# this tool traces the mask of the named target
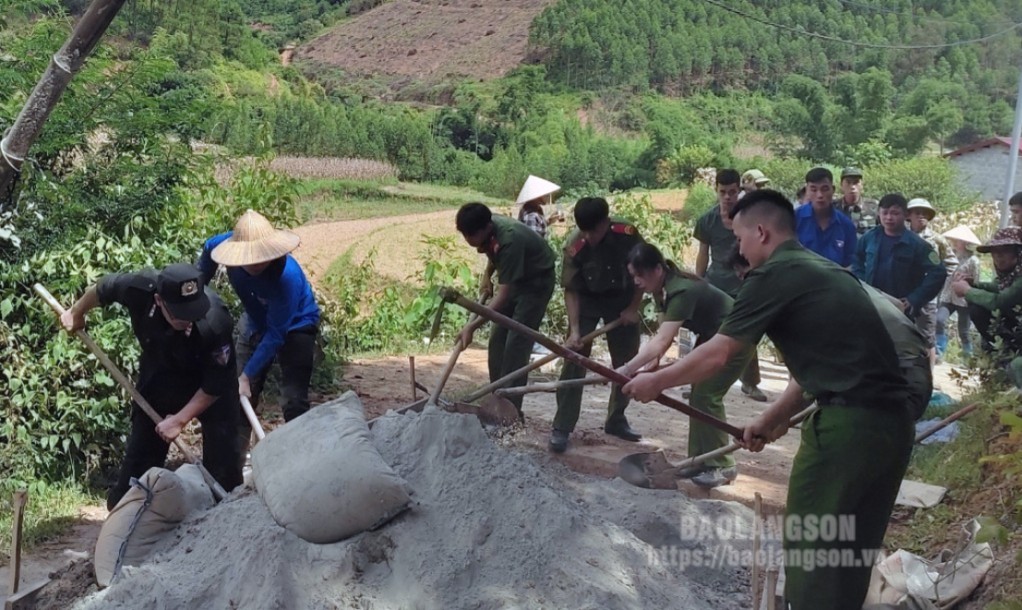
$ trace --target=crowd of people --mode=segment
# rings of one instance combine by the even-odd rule
[[[929,201],[889,192],[878,200],[863,196],[863,171],[850,166],[841,171],[838,197],[832,172],[821,167],[809,169],[796,203],[769,187],[771,181],[760,170],[715,172],[716,205],[696,220],[693,234],[700,245],[692,273],[662,255],[627,218],[612,217],[606,199],[586,197],[573,206],[574,226],[564,243],[560,280],[568,316],[567,347],[588,356],[592,347],[580,341],[602,322],[622,321],[607,337],[612,365],[632,381],[612,389],[603,431],[630,442],[641,438],[624,415],[630,399],[649,402],[666,389],[689,385],[691,406],[725,420],[724,396],[738,379],[743,395],[770,404],[743,429],[742,446],[756,452],[786,432],[789,419],[814,401],[819,407],[802,426],[802,441],[791,472],[785,513],[794,517],[854,516],[855,539],[835,542],[784,537],[788,551],[879,550],[912,449],[915,421],[924,413],[933,389],[932,368],[948,347],[948,317],[956,314],[963,353],[971,354],[970,324],[975,322],[985,349],[996,355],[1017,387],[1022,387],[1022,346],[1016,307],[1022,304],[1022,227],[1001,228],[985,245],[964,225],[938,235],[929,224],[938,212]],[[489,258],[486,275],[496,272],[508,296],[498,301],[504,313],[536,330],[543,320],[532,307],[521,317],[511,295],[528,293],[538,283],[549,286],[552,251],[545,239],[548,225],[533,220],[523,227],[537,234],[516,245],[504,219],[482,204],[472,202],[459,209],[456,225],[468,243]],[[785,596],[791,608],[859,608],[866,594],[871,564],[853,566],[787,566]],[[580,413],[581,386],[559,387],[549,443],[552,452],[565,452]],[[759,388],[757,346],[766,336],[778,349],[790,374],[788,386],[772,399]],[[490,334],[491,381],[525,361],[530,344],[512,331]],[[707,488],[729,484],[739,475],[733,458],[727,455],[678,473]],[[694,419],[689,422],[688,455],[706,454],[729,443],[725,433]],[[661,319],[657,332],[643,345],[637,325],[644,293],[650,295]],[[519,199],[521,219],[542,215],[557,186]],[[694,350],[664,367],[661,361],[683,327],[697,336]],[[972,249],[993,254],[996,282],[982,282]],[[578,364],[565,363],[560,380],[574,379],[584,374]],[[1021,193],[1010,201],[1015,221],[1022,221]],[[527,260],[544,261],[533,274]],[[495,355],[513,364],[493,365]],[[524,374],[512,384],[525,384]]]
[[[479,202],[458,209],[455,226],[467,243],[488,258],[482,285],[490,307],[535,330],[540,327],[557,284],[563,289],[568,321],[566,347],[588,356],[592,346],[582,340],[602,323],[621,322],[606,334],[612,365],[632,381],[611,387],[604,432],[630,442],[642,439],[625,416],[630,400],[651,401],[666,389],[689,385],[691,406],[724,421],[724,395],[737,380],[745,397],[770,404],[743,429],[742,446],[756,452],[786,432],[789,418],[815,400],[820,407],[802,426],[802,441],[790,475],[786,512],[794,516],[855,515],[856,536],[840,543],[785,538],[785,548],[812,551],[835,544],[857,550],[879,548],[911,450],[914,420],[921,416],[932,392],[932,366],[947,350],[949,318],[955,315],[963,353],[972,354],[971,324],[1017,388],[1022,388],[1022,336],[1018,318],[1022,285],[1022,192],[1009,201],[1015,226],[999,230],[984,244],[968,226],[937,234],[930,225],[938,210],[927,200],[890,192],[877,200],[863,196],[863,172],[851,166],[841,171],[838,197],[830,170],[810,168],[795,203],[774,189],[761,170],[716,172],[717,204],[696,220],[693,234],[699,246],[692,271],[666,258],[628,219],[612,216],[606,199],[586,196],[572,206],[574,224],[563,245],[559,278],[556,255],[548,240],[548,222],[564,218],[559,209],[547,216],[558,185],[530,176],[518,199],[518,219],[497,215]],[[250,431],[240,408],[241,396],[257,404],[272,363],[280,365],[283,419],[289,421],[307,412],[320,313],[312,288],[292,252],[300,240],[251,210],[240,216],[233,230],[208,238],[197,261],[137,272],[106,275],[87,290],[60,319],[69,332],[83,328],[90,309],[115,303],[124,305],[141,348],[138,390],[165,419],[154,426],[136,404],[120,476],[107,497],[111,509],[148,468],[163,465],[169,444],[193,418],[202,422],[204,464],[226,490],[239,484]],[[787,567],[785,594],[792,608],[859,608],[866,591],[870,565],[855,567]],[[495,327],[489,334],[488,361],[491,382],[519,370],[529,362],[534,342],[517,331]],[[580,416],[583,386],[566,384],[558,389],[548,448],[564,453]],[[787,388],[771,398],[760,387],[757,347],[766,336],[779,351],[790,374]],[[706,489],[728,484],[739,475],[733,456],[725,455],[678,473]],[[688,453],[701,456],[729,443],[726,433],[694,419],[689,425]],[[238,325],[209,283],[221,265],[244,310]],[[643,344],[638,323],[646,294],[662,318],[655,335]],[[669,364],[661,362],[683,328],[696,336],[693,351]],[[975,251],[992,254],[994,282],[982,282]],[[585,375],[580,365],[565,361],[560,379],[565,382]],[[463,347],[472,342],[476,324],[457,335]],[[525,385],[525,373],[508,384]]]

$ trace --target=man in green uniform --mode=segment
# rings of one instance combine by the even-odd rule
[[[456,228],[469,244],[488,257],[487,271],[496,270],[500,286],[489,305],[492,309],[538,331],[554,288],[555,255],[545,240],[523,223],[507,217],[494,216],[488,207],[480,203],[469,203],[460,208],[456,217]],[[488,346],[488,365],[490,380],[494,381],[528,364],[533,341],[520,333],[496,325],[491,333]],[[471,342],[476,326],[469,325],[459,336],[459,340],[466,348]],[[510,387],[525,385],[527,378],[525,374],[508,383]],[[521,414],[522,395],[509,398]]]
[[[863,173],[861,169],[854,167],[847,167],[842,170],[840,180],[842,195],[833,201],[834,208],[848,216],[856,226],[857,234],[861,236],[878,224],[879,212],[879,200],[863,196]]]
[[[908,464],[914,431],[907,406],[908,388],[893,343],[873,303],[853,275],[801,247],[795,238],[794,217],[790,203],[777,191],[761,190],[749,194],[734,207],[734,229],[741,250],[751,267],[733,308],[716,335],[687,357],[658,372],[638,375],[623,391],[640,400],[649,401],[666,388],[709,378],[741,351],[767,335],[782,352],[795,383],[744,429],[742,442],[749,450],[760,451],[804,404],[801,389],[813,396],[821,408],[803,424],[801,442],[789,480],[784,533],[786,569],[785,596],[793,610],[860,610],[865,597],[875,552],[880,548],[898,489]],[[852,523],[854,532],[824,532],[811,526],[825,520]],[[833,332],[836,318],[856,332]]]
[[[739,185],[740,179],[738,172],[733,169],[723,169],[717,172],[715,181],[717,198],[717,205],[709,210],[698,219],[694,228],[694,236],[699,243],[695,272],[697,276],[703,277],[711,284],[732,297],[736,297],[740,282],[734,271],[728,264],[728,258],[736,242],[731,223],[730,212],[742,192]],[[758,386],[761,381],[758,357],[753,357],[741,376],[741,392],[753,400],[764,402],[769,399]]]
[[[622,317],[625,324],[607,333],[607,341],[614,368],[623,365],[636,355],[639,347],[638,313],[642,298],[627,270],[626,258],[631,249],[642,241],[637,229],[626,221],[609,218],[609,205],[603,198],[581,198],[573,209],[577,229],[570,233],[565,243],[561,282],[565,292],[565,303],[569,321],[568,347],[586,356],[590,355],[591,345],[581,345],[580,338],[594,330],[601,319],[606,323]],[[550,450],[560,453],[566,450],[569,436],[579,417],[583,387],[558,388],[556,395],[557,408],[550,440]],[[630,400],[622,394],[620,385],[613,385],[604,432],[629,441],[638,441],[642,437],[630,428],[624,412]],[[565,361],[560,380],[580,379],[586,373],[582,367]]]

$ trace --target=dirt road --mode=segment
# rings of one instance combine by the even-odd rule
[[[374,266],[380,274],[393,279],[404,281],[420,267],[418,262],[425,250],[422,239],[425,235],[432,237],[457,234],[454,225],[455,209],[429,213],[367,219],[318,223],[300,227],[294,230],[301,238],[301,244],[294,254],[313,281],[322,280],[330,266],[334,261],[351,251],[354,262],[360,262],[375,248]],[[472,254],[466,245],[466,255]]]

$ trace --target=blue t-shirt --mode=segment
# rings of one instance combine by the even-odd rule
[[[310,284],[296,260],[288,254],[275,261],[259,275],[251,276],[242,267],[230,267],[227,271],[228,277],[240,299],[252,326],[248,329],[251,334],[260,336],[259,343],[244,368],[244,373],[252,378],[271,364],[289,332],[316,326],[319,322],[320,312]],[[208,283],[218,267],[211,257],[212,250],[231,236],[232,231],[212,237],[206,241],[198,265]]]
[[[848,267],[852,264],[856,249],[857,235],[855,225],[848,216],[832,207],[830,221],[826,229],[821,229],[814,215],[814,207],[810,204],[800,206],[795,212],[797,235],[800,243],[807,249],[841,266]]]

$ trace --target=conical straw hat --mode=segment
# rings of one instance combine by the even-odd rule
[[[527,179],[520,192],[516,201],[516,205],[520,205],[532,200],[552,194],[560,190],[561,187],[545,179],[530,175]]]
[[[212,259],[219,264],[230,266],[252,265],[277,259],[292,251],[299,245],[300,239],[297,235],[288,231],[275,229],[264,216],[250,209],[243,214],[236,223],[232,236],[215,247],[211,253]]]
[[[974,232],[970,228],[963,225],[961,225],[943,233],[943,236],[950,239],[955,239],[973,245],[980,245],[982,242]]]

